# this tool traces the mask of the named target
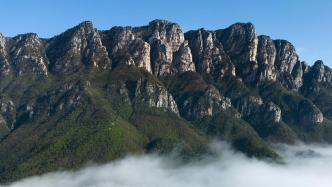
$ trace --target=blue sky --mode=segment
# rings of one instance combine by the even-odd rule
[[[301,58],[311,64],[318,59],[322,59],[327,64],[332,66],[332,0],[239,0],[235,1],[217,0],[123,0],[116,1],[110,0],[19,0],[1,0],[0,18],[0,32],[8,36],[13,36],[21,33],[32,32],[36,33],[41,37],[50,37],[60,33],[84,20],[88,20],[93,21],[95,27],[99,29],[108,29],[114,26],[119,26],[130,25],[134,26],[145,25],[150,21],[157,18],[164,19],[179,23],[182,27],[184,31],[203,27],[210,30],[224,28],[236,22],[250,22],[254,23],[258,34],[269,35],[275,39],[286,39],[294,44]]]

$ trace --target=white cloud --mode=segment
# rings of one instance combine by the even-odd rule
[[[88,167],[76,172],[58,172],[30,178],[19,181],[10,185],[10,187],[67,187],[158,187],[240,187],[292,187],[296,186],[307,187],[330,187],[332,183],[332,147],[316,146],[288,146],[282,145],[278,146],[279,153],[284,156],[285,165],[261,161],[256,159],[250,159],[239,153],[234,152],[224,144],[219,144],[212,147],[218,154],[217,158],[207,158],[199,162],[183,165],[179,165],[177,161],[172,159],[159,157],[155,155],[135,156],[130,156],[119,161],[99,166]]]

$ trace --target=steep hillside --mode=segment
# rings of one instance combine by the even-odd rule
[[[75,169],[89,162],[101,163],[120,158],[128,154],[140,154],[154,152],[167,155],[175,150],[186,159],[195,158],[207,153],[209,140],[216,139],[229,141],[234,147],[250,156],[265,158],[278,158],[277,154],[268,146],[272,143],[318,142],[332,143],[332,70],[319,61],[310,66],[301,60],[292,44],[285,40],[274,40],[267,36],[258,36],[252,23],[236,23],[227,28],[213,31],[202,29],[195,30],[184,33],[178,24],[163,20],[154,20],[144,27],[114,27],[109,30],[102,31],[95,29],[91,22],[84,22],[52,38],[44,39],[32,33],[24,34],[11,38],[0,35],[0,182],[6,182],[32,175],[62,169]]]

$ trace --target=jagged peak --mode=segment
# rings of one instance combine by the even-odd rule
[[[256,33],[256,29],[254,24],[250,22],[244,23],[240,22],[236,22],[238,23],[235,23],[224,29],[220,29],[223,30],[246,30],[247,32]]]
[[[161,19],[156,19],[149,22],[149,24],[150,26],[155,25],[176,25],[180,27],[179,24],[175,23],[172,22],[167,20]]]
[[[186,34],[197,33],[201,33],[199,34],[208,33],[216,33],[213,31],[209,30],[202,27],[203,28],[201,28],[194,30],[190,30],[186,32],[185,31],[185,36]]]
[[[54,36],[51,40],[55,38],[61,37],[72,36],[81,33],[87,34],[88,33],[94,32],[97,30],[94,27],[92,22],[90,21],[84,21],[79,24],[71,28],[56,36]]]
[[[1,33],[0,34],[0,47],[6,46],[5,45],[6,39],[4,35]]]
[[[16,36],[12,38],[12,41],[19,47],[24,47],[22,46],[28,47],[26,46],[33,47],[41,47],[43,44],[42,40],[40,39],[36,33],[28,33],[24,34],[21,34]]]
[[[80,27],[84,27],[93,28],[93,24],[92,21],[87,21],[89,20],[81,22],[78,26]]]
[[[26,40],[31,39],[35,40],[39,40],[40,39],[37,33],[24,33],[26,34],[21,34],[17,35],[11,39],[18,40],[23,40],[21,39]]]
[[[159,19],[155,19],[157,20],[154,20],[150,22],[149,23],[148,27],[153,30],[175,30],[177,32],[182,32],[181,26],[179,24],[165,20]]]
[[[282,45],[289,45],[293,48],[294,48],[295,51],[295,48],[293,44],[289,41],[284,39],[277,39],[273,40],[274,42],[274,43]]]
[[[267,35],[260,35],[259,34],[258,39],[271,40],[273,39],[269,36]]]
[[[288,49],[293,51],[296,55],[299,61],[299,57],[296,51],[296,49],[294,45],[290,42],[286,40],[282,39],[277,39],[272,41],[274,42],[274,43],[277,49],[279,49],[288,48]]]
[[[95,29],[92,22],[90,21],[84,21],[82,22],[76,26],[75,26],[71,29],[70,30],[75,32],[76,34],[76,31],[82,31],[86,33],[92,32],[96,30]]]
[[[321,67],[319,66],[324,66],[324,62],[322,60],[319,60],[315,61],[315,62],[313,66],[314,67],[319,67],[317,66]]]

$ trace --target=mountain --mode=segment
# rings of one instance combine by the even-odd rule
[[[92,23],[87,21],[58,35],[48,39],[40,38],[34,33],[23,34],[11,38],[0,35],[0,182],[8,182],[24,177],[61,169],[76,169],[89,162],[104,163],[131,154],[139,154],[153,152],[168,154],[176,149],[184,159],[196,158],[208,152],[208,143],[212,138],[230,142],[234,147],[252,157],[278,159],[278,154],[271,149],[271,143],[294,143],[298,141],[332,143],[332,70],[319,60],[311,66],[300,60],[294,46],[286,40],[274,40],[267,36],[258,36],[252,23],[236,23],[227,28],[213,31],[201,29],[183,32],[178,24],[163,20],[154,20],[146,26],[138,27],[114,27],[109,30],[102,31],[95,29]]]

